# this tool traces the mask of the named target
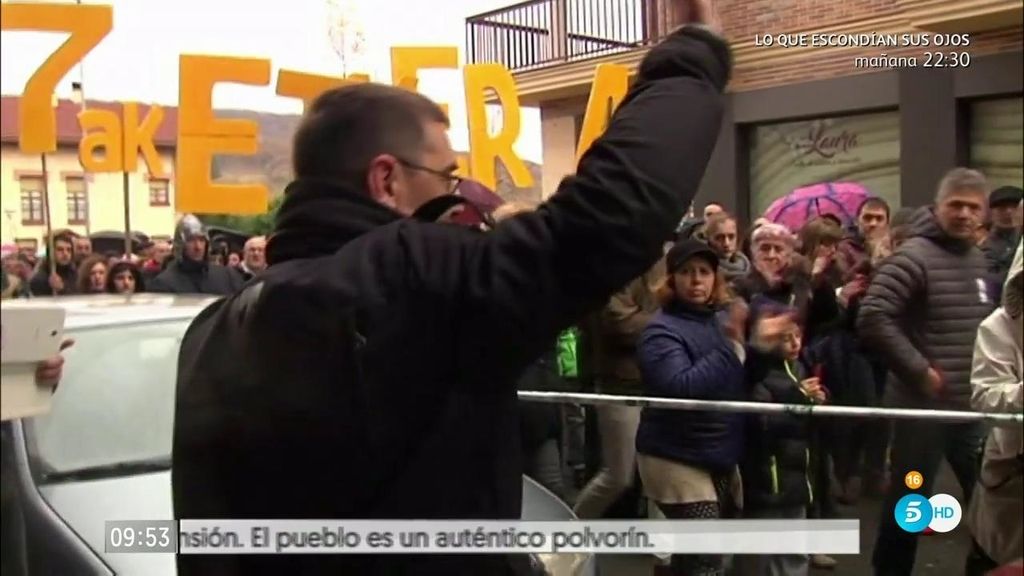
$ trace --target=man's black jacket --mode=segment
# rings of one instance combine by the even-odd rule
[[[234,294],[243,287],[244,281],[240,273],[231,268],[215,264],[199,263],[182,258],[174,260],[147,285],[148,291],[160,293],[230,295]]]
[[[516,519],[521,509],[521,471],[515,377],[566,329],[652,265],[697,190],[715,143],[722,118],[722,95],[730,70],[728,45],[702,28],[686,28],[651,50],[640,67],[638,79],[604,134],[582,159],[576,175],[565,179],[554,196],[535,211],[513,217],[486,234],[456,226],[404,219],[360,193],[319,182],[297,181],[289,189],[267,249],[270,266],[255,284],[204,312],[188,330],[180,356],[173,459],[174,506],[176,518],[445,519]],[[358,558],[317,554],[300,556],[179,556],[179,574],[510,574],[516,559],[477,555],[418,558],[396,555]]]

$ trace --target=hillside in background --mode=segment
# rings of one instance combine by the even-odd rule
[[[301,117],[297,115],[289,115],[237,110],[217,111],[217,116],[224,118],[255,120],[260,126],[260,140],[259,153],[251,156],[216,156],[214,163],[214,178],[219,182],[242,183],[258,182],[265,184],[274,196],[279,195],[291,179],[291,140]]]
[[[301,118],[297,115],[276,114],[241,110],[217,110],[217,117],[254,120],[260,125],[260,151],[254,156],[217,156],[214,161],[214,177],[218,182],[235,183],[246,183],[257,182],[265,184],[274,196],[279,195],[291,179],[291,140]],[[537,164],[527,161],[527,165],[535,184],[528,188],[518,188],[514,186],[507,171],[501,163],[497,161],[498,175],[497,194],[509,201],[536,203],[540,201],[541,187],[541,167]]]

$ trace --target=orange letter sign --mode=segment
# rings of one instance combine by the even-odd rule
[[[91,173],[120,172],[122,168],[122,130],[121,121],[115,112],[109,110],[91,109],[78,114],[79,123],[82,129],[83,136],[79,143],[79,159],[84,171]],[[103,148],[104,152],[102,159],[95,155],[96,148]]]
[[[56,119],[53,104],[54,89],[59,81],[108,34],[112,27],[112,10],[111,6],[91,5],[10,3],[4,2],[0,7],[0,30],[11,30],[71,33],[68,38],[37,70],[27,82],[19,104],[19,146],[22,151],[28,153],[44,153],[56,150]]]
[[[614,111],[623,100],[628,90],[629,78],[629,71],[625,66],[614,64],[599,64],[596,69],[595,77],[588,102],[577,148],[576,160],[579,160],[592,144],[605,130]]]
[[[163,170],[162,160],[156,149],[154,139],[164,117],[163,109],[156,105],[150,106],[146,116],[140,125],[138,121],[138,103],[123,103],[124,152],[123,171],[132,172],[136,171],[138,163],[138,155],[141,153],[151,176],[160,179],[168,177]]]
[[[520,108],[514,80],[507,68],[497,64],[473,64],[464,67],[464,76],[470,140],[471,170],[473,178],[493,189],[497,187],[495,159],[501,159],[517,187],[528,187],[533,185],[532,175],[513,149],[520,132]],[[502,109],[502,132],[493,138],[488,131],[485,92],[489,87],[496,92]]]
[[[392,84],[413,91],[418,91],[418,71],[422,69],[458,69],[458,49],[454,47],[393,47],[391,50]],[[441,103],[441,107],[448,115],[448,105]]]
[[[268,205],[268,192],[265,186],[258,184],[214,184],[211,180],[212,157],[217,154],[232,154],[251,155],[257,153],[259,127],[255,121],[236,119],[216,119],[212,109],[212,91],[215,84],[224,81],[254,85],[266,85],[270,83],[271,61],[266,59],[236,58],[190,55],[181,55],[180,60],[180,84],[177,165],[177,211],[195,213],[250,214],[265,213]]]
[[[345,78],[305,73],[291,70],[281,69],[278,74],[276,89],[276,95],[297,98],[303,100],[304,109],[308,109],[316,98],[325,91],[352,83],[364,83],[369,81],[369,76],[364,74],[353,74]]]

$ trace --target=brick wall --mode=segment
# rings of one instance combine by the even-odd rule
[[[751,40],[755,34],[788,32],[811,28],[826,27],[831,24],[896,14],[900,12],[895,0],[722,0],[716,4],[727,36],[737,41]]]

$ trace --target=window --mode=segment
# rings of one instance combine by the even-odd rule
[[[22,224],[27,225],[40,225],[44,223],[43,195],[42,189],[43,182],[41,177],[20,177],[21,199],[21,214]]]
[[[1024,100],[1019,96],[1015,98],[979,101],[971,104],[970,139],[970,165],[985,174],[992,188],[1008,185],[1021,187],[1024,183],[1024,161],[1021,156],[1024,152],[1024,136],[1021,131],[1024,126]]]
[[[176,366],[181,339],[188,326],[188,321],[173,320],[156,323],[123,324],[76,333],[76,346],[67,351],[61,389],[63,396],[55,396],[50,412],[32,420],[27,427],[28,440],[34,445],[44,471],[59,473],[110,465],[165,461],[169,464],[172,446]],[[118,367],[113,375],[109,368],[113,361]],[[107,376],[102,376],[103,366],[107,366]]]
[[[900,206],[900,132],[898,111],[826,118],[757,126],[752,130],[750,158],[751,218],[761,217],[774,201],[801,187],[821,183],[851,182],[861,184],[874,194],[885,199],[894,210]]]
[[[88,201],[86,185],[84,178],[74,177],[70,177],[65,180],[65,184],[67,193],[67,203],[68,225],[85,225],[88,220]]]
[[[168,180],[162,179],[151,179],[149,182],[149,200],[151,206],[170,206],[169,195],[169,184]]]

